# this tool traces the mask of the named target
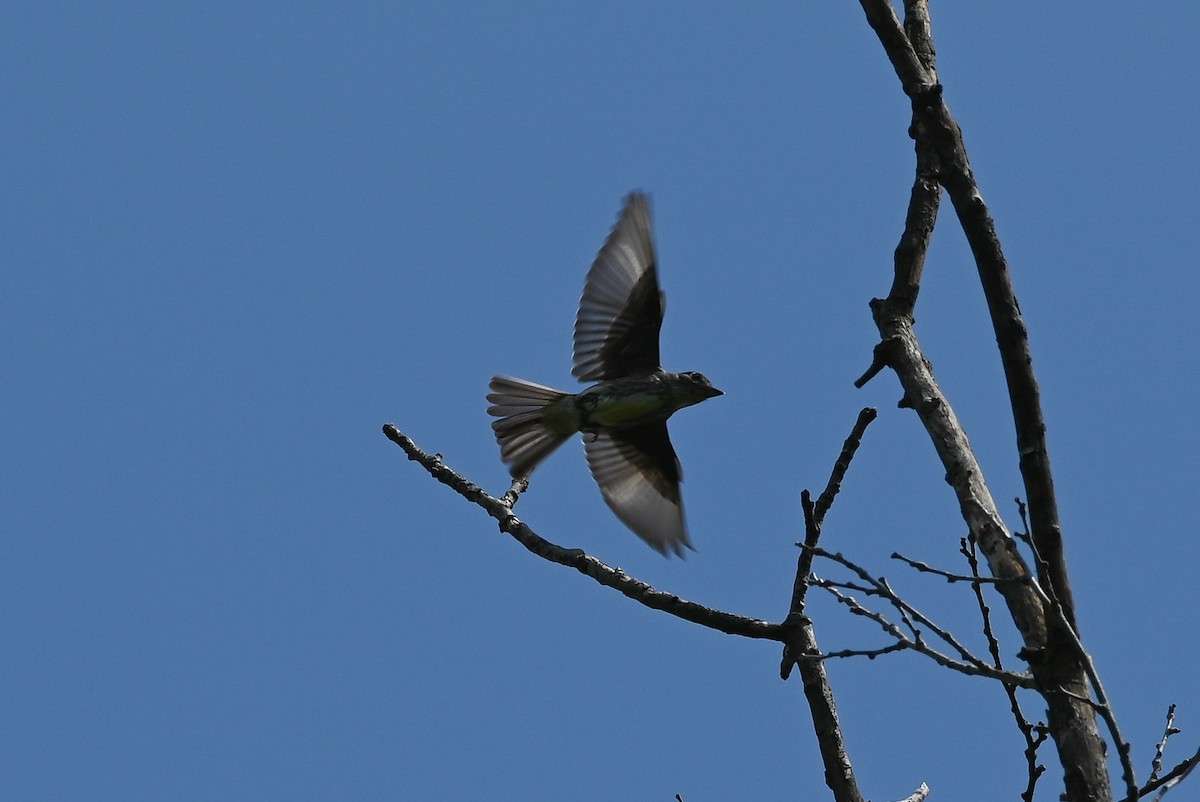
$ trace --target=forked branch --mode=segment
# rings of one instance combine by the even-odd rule
[[[1063,764],[1066,797],[1071,800],[1106,800],[1112,798],[1104,747],[1088,697],[1087,657],[1076,647],[1074,607],[1064,559],[1038,387],[1034,376],[1028,338],[995,226],[970,167],[961,131],[948,109],[933,63],[933,47],[927,1],[906,0],[906,25],[902,27],[889,0],[859,0],[913,106],[910,133],[916,142],[918,173],[904,233],[896,253],[895,276],[889,298],[871,302],[881,341],[859,386],[886,366],[894,370],[905,392],[901,404],[914,409],[926,427],[957,496],[963,516],[994,577],[1007,579],[1033,576],[1003,524],[964,431],[932,373],[914,332],[912,311],[936,203],[923,214],[915,199],[929,191],[921,185],[932,178],[947,191],[974,256],[1006,377],[1015,425],[1019,466],[1029,500],[1031,538],[1039,556],[1038,572],[1042,593],[1036,593],[1032,582],[1005,582],[997,585],[1025,643],[1024,653],[1047,705],[1049,726]],[[1122,760],[1127,793],[1136,794],[1136,782]]]

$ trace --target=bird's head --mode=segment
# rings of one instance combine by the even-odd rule
[[[677,374],[676,398],[682,402],[680,406],[687,406],[699,403],[710,398],[723,395],[722,391],[715,388],[703,374],[694,371]]]

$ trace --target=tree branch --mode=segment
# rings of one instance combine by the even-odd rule
[[[946,107],[933,65],[933,52],[927,6],[923,0],[907,1],[908,27],[930,65],[924,66],[910,36],[902,29],[888,0],[859,0],[914,108],[910,133],[916,142],[918,162],[935,169],[940,183],[947,190],[974,255],[1004,368],[1016,430],[1020,469],[1031,511],[1031,537],[1039,557],[1038,574],[1050,599],[1062,610],[1067,630],[1074,632],[1074,606],[1067,575],[1045,437],[1045,426],[1025,328],[992,218],[982,199],[969,164],[960,129]],[[891,297],[871,304],[881,337],[870,368],[859,381],[870,380],[884,362],[897,373],[905,393],[902,404],[917,410],[947,470],[947,480],[955,489],[963,516],[995,577],[1020,577],[1032,575],[1006,533],[960,425],[933,377],[912,330],[911,299],[915,298],[915,287],[895,292],[903,277],[899,263]],[[1086,695],[1087,681],[1081,659],[1056,619],[1051,621],[1027,583],[1005,583],[997,585],[1025,642],[1024,652],[1048,704],[1048,721],[1064,768],[1066,797],[1071,800],[1107,800],[1113,796],[1094,710],[1072,697]]]
[[[1031,725],[1026,718],[1020,705],[1015,687],[1005,683],[1004,688],[1015,723],[1026,744],[1024,752],[1027,770],[1027,785],[1020,798],[1026,802],[1033,802],[1037,782],[1046,769],[1045,765],[1037,763],[1037,751],[1049,735],[1044,724]],[[999,643],[991,625],[990,609],[984,597],[982,585],[975,583],[972,587],[981,616],[982,625],[994,666],[998,669],[1004,669]],[[967,560],[973,577],[980,578],[978,560],[974,541],[964,538],[960,542],[960,551]]]
[[[1137,802],[1137,800],[1145,797],[1156,790],[1161,790],[1154,800],[1160,800],[1167,792],[1180,783],[1200,764],[1200,749],[1195,754],[1175,766],[1171,771],[1159,778],[1150,781],[1137,792],[1137,796],[1128,796],[1121,802]]]
[[[1003,580],[992,577],[984,577],[977,575],[960,575],[935,568],[923,562],[909,558],[898,552],[893,552],[891,558],[902,562],[922,573],[927,573],[944,578],[950,584],[961,582],[967,582],[974,586],[989,584],[996,584],[1002,581],[1024,581],[1022,580]]]
[[[819,530],[838,492],[865,433],[866,429],[876,418],[878,413],[874,408],[865,408],[860,411],[852,430],[846,439],[826,486],[817,500],[813,512],[814,525]]]
[[[917,341],[910,316],[896,314],[893,304],[877,300],[872,302],[881,336],[888,345],[886,359],[900,380],[906,404],[915,410],[923,423],[947,472],[946,479],[955,491],[963,518],[986,558],[993,576],[1004,579],[1021,579],[1031,575],[1008,535],[961,424],[933,375]],[[1045,646],[1045,617],[1040,598],[1025,582],[1003,582],[997,586],[1008,604],[1010,612],[1029,652],[1036,653]]]
[[[1081,697],[1066,686],[1059,688],[1058,692],[1074,699],[1087,702],[1099,713],[1109,729],[1110,736],[1117,750],[1127,794],[1132,796],[1137,794],[1137,782],[1133,765],[1130,744],[1124,739],[1102,683],[1091,656],[1087,653],[1078,635],[1066,619],[1065,609],[1048,597],[1038,584],[1031,583],[1032,587],[1043,595],[1043,600],[1046,608],[1054,612],[1058,632],[1065,633],[1088,680],[1096,697],[1094,703],[1088,696]]]
[[[933,79],[917,54],[908,36],[902,28],[891,4],[885,0],[859,0],[871,26],[880,40],[904,89],[910,96],[909,87],[919,87],[933,83]]]
[[[385,424],[382,429],[385,435],[404,450],[410,460],[418,462],[434,478],[467,500],[483,509],[498,522],[500,530],[510,535],[531,552],[551,562],[574,568],[602,585],[612,588],[640,604],[717,631],[749,638],[786,642],[788,634],[783,625],[741,616],[707,607],[656,589],[616,568],[611,567],[580,549],[565,549],[542,538],[514,515],[510,505],[489,495],[464,477],[445,466],[440,454],[428,455],[392,424]]]
[[[1176,706],[1173,702],[1168,708],[1163,735],[1155,749],[1155,754],[1151,765],[1152,769],[1150,781],[1156,780],[1163,770],[1163,759],[1168,741],[1173,736],[1181,732],[1174,724]]]
[[[866,586],[812,577],[809,582],[829,592],[855,614],[868,618],[877,624],[890,636],[908,648],[929,657],[942,666],[968,675],[985,677],[1018,687],[1034,688],[1032,677],[994,668],[973,654],[950,633],[895,593],[884,579],[873,576],[863,568],[839,553],[833,553],[818,547],[804,546],[817,556],[836,562],[856,574]],[[884,599],[901,614],[913,635],[909,637],[895,624],[888,620],[883,614],[865,607],[853,598],[839,592],[838,587]],[[935,649],[927,643],[913,621],[926,628],[954,650],[963,659],[957,660]]]
[[[823,655],[820,659],[860,656],[875,657],[902,650],[912,650],[929,658],[939,666],[969,676],[977,676],[1033,689],[1032,679],[1007,672],[997,671],[984,663],[976,661],[968,662],[957,660],[929,645],[923,638],[916,636],[908,637],[893,623],[880,613],[864,606],[851,596],[840,591],[838,583],[812,576],[812,583],[829,593],[840,603],[846,606],[853,614],[868,618],[880,626],[895,642],[889,646],[872,649],[844,650]],[[800,659],[808,659],[814,656],[809,655]]]
[[[915,793],[898,802],[923,802],[928,797],[930,790],[927,784],[922,783]]]
[[[813,624],[804,613],[804,608],[812,557],[806,548],[798,557],[791,602],[784,626],[791,636],[785,641],[780,670],[781,677],[785,680],[789,678],[793,666],[798,666],[825,770],[825,781],[838,802],[863,802],[846,748],[834,697],[822,662],[812,657],[820,655]],[[802,490],[801,499],[805,525],[805,543],[815,546],[819,539],[824,519],[838,492],[867,427],[878,414],[873,408],[863,408],[835,463],[825,489],[814,504],[808,489]]]

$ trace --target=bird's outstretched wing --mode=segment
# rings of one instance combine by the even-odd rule
[[[648,202],[646,195],[635,193],[628,197],[620,219],[589,270],[575,323],[573,375],[582,381],[596,381],[633,375],[644,375],[659,369],[659,336],[663,314],[663,301],[657,278]]]
[[[679,487],[682,476],[678,460],[670,441],[665,423],[658,423],[607,431],[585,436],[585,449],[590,469],[607,503],[621,521],[653,548],[666,556],[669,552],[682,557],[684,547],[692,548],[686,532]]]

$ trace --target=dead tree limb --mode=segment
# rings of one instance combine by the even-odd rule
[[[612,588],[642,605],[724,633],[750,638],[786,642],[787,634],[783,625],[737,615],[701,605],[657,589],[607,564],[579,549],[566,549],[542,538],[516,516],[509,504],[488,494],[479,487],[445,465],[440,455],[426,453],[392,424],[384,424],[383,433],[403,450],[410,459],[419,463],[434,478],[468,501],[482,508],[497,521],[501,531],[510,535],[529,551],[546,560],[576,569],[602,585]],[[511,490],[504,498],[516,497]]]
[[[805,658],[821,656],[812,621],[803,613],[812,563],[812,548],[816,547],[824,519],[833,502],[867,427],[877,416],[876,409],[866,408],[861,411],[851,432],[845,441],[825,489],[814,504],[807,488],[802,493],[801,498],[805,524],[805,547],[797,558],[797,566],[789,612],[784,624],[790,635],[785,642],[780,674],[786,681],[794,665],[798,666],[825,770],[825,779],[837,802],[861,802],[863,798],[859,790],[845,744],[833,694],[822,660]]]
[[[913,314],[924,253],[938,208],[926,184],[932,179],[948,193],[975,259],[1006,376],[1016,429],[1019,465],[1029,501],[1032,540],[1038,553],[1040,588],[1062,615],[1051,614],[1029,583],[1002,583],[997,586],[1025,643],[1023,654],[1047,703],[1049,728],[1063,766],[1067,800],[1112,800],[1104,748],[1093,707],[1088,701],[1089,685],[1084,656],[1075,648],[1074,607],[1063,554],[1038,386],[1033,371],[1028,337],[995,226],[972,172],[960,129],[947,108],[933,64],[933,44],[926,0],[906,0],[906,26],[901,25],[889,0],[860,0],[868,21],[876,33],[913,107],[910,135],[915,139],[918,170],[904,235],[896,253],[895,277],[889,298],[871,302],[881,340],[870,368],[859,381],[860,386],[887,365],[897,374],[904,392],[902,404],[915,409],[931,438],[959,500],[960,509],[994,576],[1017,579],[1033,575],[1015,548],[1000,517],[962,427],[933,376],[913,329]],[[1136,795],[1136,780],[1126,772],[1125,782],[1128,794]]]

